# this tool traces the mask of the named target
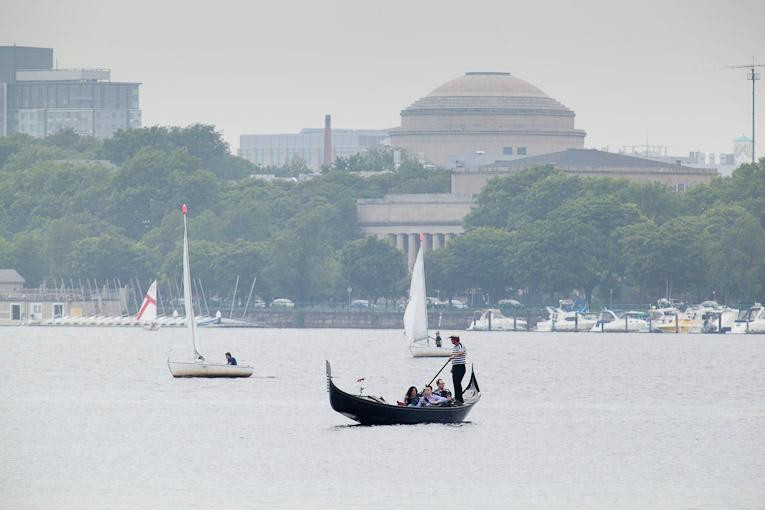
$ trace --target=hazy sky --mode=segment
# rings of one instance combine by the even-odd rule
[[[324,113],[332,113],[335,128],[385,128],[399,125],[399,111],[441,84],[468,71],[508,71],[532,83],[576,112],[576,126],[587,131],[586,147],[652,144],[669,146],[672,153],[683,154],[690,150],[732,152],[732,138],[751,131],[751,83],[745,80],[745,70],[720,69],[729,65],[765,62],[765,2],[761,0],[729,1],[553,2],[469,1],[232,1],[206,2],[179,1],[1,0],[0,5],[0,43],[53,47],[59,67],[111,67],[113,80],[142,81],[140,97],[144,125],[185,125],[197,122],[216,124],[235,150],[240,134],[294,132],[303,127],[322,127]],[[765,155],[765,80],[758,82],[758,155]]]

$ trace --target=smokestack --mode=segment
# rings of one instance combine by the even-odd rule
[[[333,160],[332,140],[331,125],[331,115],[325,115],[324,140],[324,149],[323,164],[328,166],[332,164]]]

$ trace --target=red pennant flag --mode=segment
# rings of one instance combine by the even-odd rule
[[[182,214],[185,215],[187,214],[187,205],[185,204],[183,204],[181,210],[182,208]]]

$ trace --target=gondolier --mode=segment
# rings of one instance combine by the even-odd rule
[[[466,350],[462,344],[461,344],[459,336],[450,336],[453,345],[451,358],[452,364],[452,369],[451,369],[455,394],[455,401],[460,404],[463,403],[463,399],[462,380],[464,376],[466,368],[465,366],[466,360]]]

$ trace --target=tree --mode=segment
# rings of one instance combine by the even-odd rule
[[[329,204],[317,205],[314,209],[299,213],[289,220],[285,228],[270,243],[266,265],[264,279],[271,293],[270,297],[288,297],[294,300],[312,301],[325,299],[339,293],[339,269],[335,254],[329,241],[327,224],[324,219],[331,211]]]
[[[621,250],[625,265],[625,274],[655,296],[663,294],[665,288],[669,286],[675,294],[701,292],[706,286],[708,272],[700,269],[709,266],[704,249],[703,234],[703,224],[695,217],[685,217],[674,218],[660,226],[649,220],[630,225],[621,230]]]
[[[752,301],[758,298],[765,289],[763,277],[765,276],[765,234],[757,218],[740,206],[734,205],[728,206],[720,205],[711,209],[701,217],[704,227],[703,243],[708,265],[702,269],[706,273],[713,290],[724,300],[733,300]]]
[[[370,237],[349,241],[343,248],[340,254],[340,264],[343,277],[349,286],[353,288],[356,294],[367,297],[374,302],[379,297],[393,297],[401,293],[401,281],[405,278],[407,271],[400,251],[389,242]]]
[[[486,228],[479,228],[468,232],[464,235],[449,242],[443,249],[443,253],[439,254],[437,265],[441,266],[440,271],[447,280],[461,289],[478,288],[489,294],[490,298],[495,301],[504,297],[507,288],[513,285],[513,278],[505,263],[508,256],[513,238],[510,234],[500,229]],[[440,282],[434,282],[435,288],[441,289]],[[447,284],[444,289],[447,293],[451,290]],[[426,260],[426,275],[428,272],[428,264]]]
[[[574,217],[566,217],[555,220],[546,219],[533,222],[517,233],[507,259],[507,265],[516,276],[521,286],[537,289],[545,293],[553,294],[558,292],[567,293],[574,289],[582,289],[590,302],[593,289],[600,281],[600,271],[596,245],[598,233],[593,226]]]
[[[509,222],[517,216],[521,218],[527,218],[527,212],[525,206],[525,196],[534,185],[552,175],[563,175],[560,171],[548,166],[527,169],[508,177],[490,179],[479,194],[476,204],[464,220],[466,229],[481,227],[507,228]],[[520,220],[514,223],[522,223]]]
[[[116,279],[127,280],[133,277],[141,277],[145,279],[155,274],[148,265],[148,256],[144,247],[123,236],[108,234],[101,236],[89,237],[76,242],[66,261],[70,276],[74,278]]]

